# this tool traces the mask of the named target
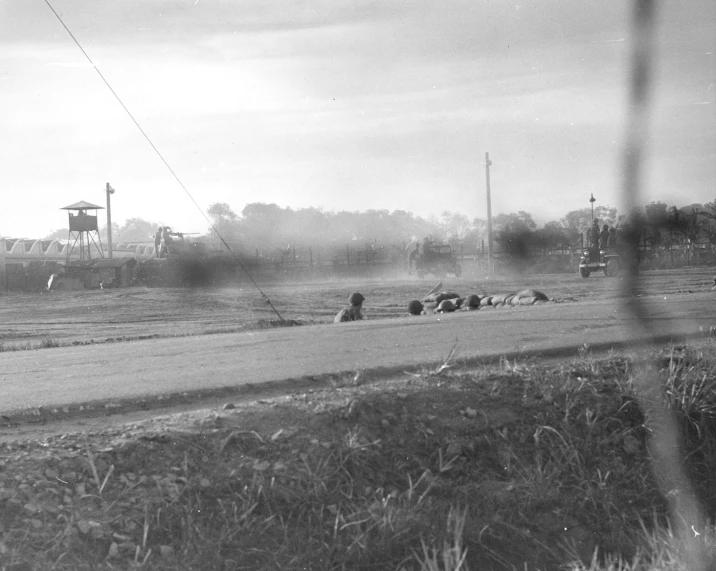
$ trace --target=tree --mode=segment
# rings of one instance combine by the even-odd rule
[[[209,206],[207,213],[211,220],[215,230],[224,241],[231,243],[236,241],[236,223],[238,216],[227,203],[214,203]]]
[[[120,235],[121,228],[119,224],[112,222],[112,239],[114,245],[118,244],[117,239]],[[100,228],[100,237],[103,243],[108,244],[107,226],[105,225]]]
[[[594,218],[599,219],[603,225],[605,223],[613,226],[617,220],[617,208],[601,205],[594,208],[594,216],[592,216],[592,211],[591,207],[571,211],[564,216],[560,221],[564,227],[576,230],[580,232],[586,231],[592,224]]]
[[[228,221],[234,221],[238,219],[238,216],[227,203],[214,203],[207,208],[207,213],[211,219],[215,224]]]
[[[464,237],[464,243],[473,245],[476,251],[480,251],[484,240],[485,248],[487,248],[488,235],[487,226],[487,220],[476,218],[472,220],[469,228]]]
[[[516,213],[504,214],[499,214],[493,218],[493,229],[502,230],[506,230],[514,232],[521,231],[532,231],[536,230],[536,225],[530,213],[524,211],[520,211]]]
[[[611,226],[617,225],[617,208],[606,206],[601,205],[594,208],[594,216],[592,216],[592,207],[569,211],[560,221],[562,226],[572,231],[572,234],[585,236],[592,224],[595,218],[602,221],[600,226],[606,223]],[[585,245],[589,241],[585,240]]]
[[[579,238],[580,234],[577,230],[563,227],[559,221],[552,221],[545,224],[543,228],[536,230],[537,243],[543,248],[550,250],[570,250],[574,247],[579,245]]]
[[[681,240],[691,240],[695,242],[698,238],[698,228],[696,222],[698,215],[698,210],[693,209],[689,210],[680,209],[674,205],[668,208],[666,215],[666,225],[670,232],[678,235]]]
[[[685,221],[685,234],[689,243],[694,245],[698,243],[700,231],[699,215],[704,207],[700,204],[696,203],[681,208],[680,210]]]
[[[69,234],[69,230],[65,228],[63,229],[59,229],[54,231],[47,235],[42,238],[44,240],[56,240],[54,239],[66,240]]]
[[[140,218],[130,218],[122,225],[117,229],[113,223],[113,242],[117,244],[121,242],[127,243],[132,242],[146,242],[151,241],[159,226],[156,222],[150,222]]]
[[[699,216],[701,217],[699,224],[711,245],[716,245],[716,198],[715,200],[704,204],[702,208],[699,212]]]
[[[666,224],[668,207],[666,203],[658,201],[659,202],[652,202],[646,205],[644,209],[645,213],[646,224],[651,227],[658,228],[663,228]]]
[[[667,216],[668,209],[666,203],[658,201],[647,204],[644,209],[645,215],[645,230],[648,237],[651,242],[653,247],[661,245],[664,241],[663,234],[668,231]]]
[[[441,225],[443,228],[443,232],[446,240],[450,238],[458,239],[462,239],[470,228],[470,222],[468,217],[461,213],[454,213],[446,211],[441,214]]]
[[[514,258],[519,268],[528,260],[530,250],[536,243],[536,234],[535,236],[536,224],[530,214],[524,211],[519,211],[518,213],[504,214],[500,214],[493,219],[493,226],[496,230],[495,239],[500,246],[502,251],[508,254]]]

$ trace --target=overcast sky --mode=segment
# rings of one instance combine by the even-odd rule
[[[600,204],[618,206],[619,172],[626,105],[629,38],[627,0],[447,0],[271,0],[49,0],[78,41],[204,211],[214,202],[227,202],[238,214],[248,202],[264,202],[297,208],[313,206],[330,210],[405,209],[422,216],[457,210],[471,217],[486,217],[484,153],[492,156],[493,214],[527,210],[542,223],[588,205],[591,192]],[[187,232],[205,232],[207,223],[43,0],[0,0],[0,236],[39,237],[66,225],[66,213],[58,209],[81,199],[105,206],[104,184],[113,184],[113,222],[139,216]],[[716,199],[716,3],[712,0],[671,0],[661,3],[653,120],[649,139],[646,199],[682,205]]]

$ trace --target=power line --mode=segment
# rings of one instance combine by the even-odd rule
[[[228,244],[224,238],[196,201],[178,176],[146,133],[97,67],[86,52],[48,0],[44,0],[48,6],[100,77],[149,144],[192,202],[202,215],[241,268],[249,278],[254,286],[266,300],[266,301],[277,315],[281,321],[285,320],[273,305],[270,299],[262,290],[255,281],[252,276]]]

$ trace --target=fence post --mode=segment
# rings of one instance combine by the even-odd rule
[[[690,266],[690,242],[691,241],[687,240],[686,253],[686,265],[687,267]]]

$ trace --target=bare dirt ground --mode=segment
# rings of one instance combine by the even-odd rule
[[[0,417],[0,465],[0,500],[6,519],[0,518],[0,569],[45,569],[44,551],[51,555],[57,569],[121,568],[180,569],[200,568],[181,561],[184,539],[161,527],[158,510],[155,523],[141,506],[150,500],[155,481],[178,490],[189,481],[201,494],[212,490],[221,469],[213,464],[236,446],[241,462],[227,472],[229,478],[245,469],[247,479],[283,472],[294,458],[307,466],[312,455],[335,454],[345,445],[361,451],[380,441],[397,451],[414,445],[415,459],[429,449],[435,453],[425,460],[434,474],[455,474],[454,462],[474,462],[484,472],[482,456],[498,454],[497,440],[515,444],[508,432],[532,434],[535,426],[521,427],[530,419],[544,423],[543,414],[556,414],[550,392],[555,378],[570,392],[573,378],[611,379],[608,366],[588,360],[576,374],[557,364],[557,372],[509,361],[496,370],[431,367],[387,379],[359,373],[282,386],[249,388],[242,395],[215,393],[200,401],[182,397],[140,401],[131,406],[103,407],[58,420],[39,411],[19,424]],[[200,290],[153,288],[0,296],[0,343],[5,351],[50,347],[47,354],[60,355],[77,345],[241,331],[264,327],[278,318],[254,287],[242,286]],[[525,519],[511,534],[498,532],[499,520],[487,522],[472,549],[474,569],[551,569],[566,561],[555,546],[567,541],[587,560],[596,545],[610,545],[594,525],[579,518],[580,508],[563,500],[545,503],[543,492],[530,490],[531,519],[548,518],[547,525],[534,526]],[[282,317],[305,325],[329,323],[352,291],[364,293],[367,321],[404,317],[408,301],[421,298],[438,280],[405,279],[262,285]],[[494,294],[526,288],[541,290],[557,303],[617,302],[620,280],[597,276],[584,280],[577,275],[513,276],[496,280],[445,279],[443,288],[462,293]],[[642,276],[639,295],[654,298],[710,291],[713,269],[648,273]],[[484,501],[509,503],[519,485],[490,474],[489,482],[500,489]],[[515,380],[527,370],[546,387],[536,398]],[[245,544],[235,548],[238,560],[258,551],[248,535]],[[630,466],[635,453],[621,451],[634,444],[620,435],[616,445]],[[487,443],[484,451],[469,449],[474,428]],[[467,498],[475,494],[474,474],[466,472]],[[282,549],[265,541],[266,557],[278,557]],[[196,454],[196,476],[189,477],[186,464]],[[440,493],[449,499],[456,488],[446,482]],[[402,472],[395,472],[397,493],[403,494]],[[644,499],[639,514],[652,510],[652,499]],[[383,557],[380,549],[368,546],[365,553]],[[339,562],[351,555],[347,552],[332,555]],[[495,475],[507,469],[496,459]],[[221,568],[234,568],[227,554]],[[604,521],[615,521],[613,514],[604,514]],[[208,461],[212,470],[200,472]]]
[[[257,290],[248,283],[233,287],[197,289],[179,288],[136,288],[25,295],[3,293],[0,298],[0,343],[6,350],[25,343],[30,345],[49,340],[62,345],[229,332],[260,327],[262,321],[279,320],[278,316]],[[439,281],[433,278],[328,281],[296,284],[259,284],[283,319],[299,321],[304,324],[330,322],[337,311],[347,304],[347,299],[352,291],[359,291],[365,296],[364,315],[365,319],[382,319],[405,316],[407,304],[411,299],[421,299]],[[616,300],[620,295],[620,280],[599,275],[584,279],[575,274],[503,277],[498,279],[448,278],[443,280],[444,288],[462,294],[494,294],[528,288],[539,289],[557,302],[575,302],[595,300]],[[643,296],[665,295],[709,290],[713,282],[714,269],[698,269],[647,272],[642,275],[640,285]]]
[[[51,346],[52,362],[65,357],[65,346],[125,342],[144,339],[192,336],[257,329],[277,323],[278,317],[254,286],[243,285],[234,287],[197,289],[175,288],[137,288],[54,293],[38,295],[0,295],[0,346],[4,351]],[[122,402],[76,407],[63,415],[64,406],[58,406],[59,414],[53,414],[50,407],[4,418],[4,427],[0,427],[0,439],[34,438],[46,435],[152,418],[155,414],[222,407],[228,397],[245,401],[255,400],[263,394],[274,396],[285,388],[263,386],[236,392],[217,390],[189,396],[176,389],[172,395],[155,398],[123,398]],[[330,323],[337,309],[344,306],[351,291],[360,290],[367,298],[364,306],[366,321],[405,317],[407,301],[422,298],[437,280],[408,277],[400,280],[353,280],[290,284],[261,284],[262,289],[285,320],[294,320],[304,325]],[[495,294],[529,287],[541,290],[557,303],[605,302],[617,306],[621,280],[599,276],[583,279],[576,275],[506,276],[493,280],[468,278],[443,280],[444,288],[461,293]],[[670,296],[709,292],[713,271],[707,268],[684,271],[646,272],[640,279],[640,292],[646,298],[666,299]],[[291,385],[298,387],[315,380],[294,378]],[[333,377],[327,376],[321,382],[330,382]],[[0,373],[3,358],[0,352]]]

